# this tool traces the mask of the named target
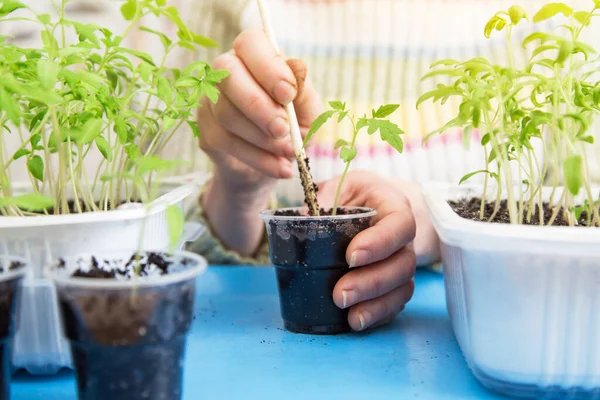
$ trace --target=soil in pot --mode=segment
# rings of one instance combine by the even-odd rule
[[[65,334],[70,341],[73,361],[76,371],[79,400],[105,399],[116,400],[166,399],[176,400],[181,398],[186,338],[193,319],[195,287],[195,269],[203,269],[206,264],[190,256],[168,256],[162,253],[148,252],[123,258],[94,256],[69,260],[61,260],[53,267],[55,272],[50,277],[61,276],[56,280]],[[146,284],[151,281],[156,284]]]
[[[0,265],[0,360],[1,364],[0,379],[0,400],[6,400],[10,398],[11,367],[12,341],[17,324],[16,319],[16,308],[21,284],[25,270],[26,265],[23,261],[9,260],[1,260]]]
[[[369,227],[371,218],[374,214],[373,210],[362,208],[339,208],[336,216],[331,216],[332,210],[322,209],[320,217],[308,217],[297,209],[287,209],[263,212],[262,216],[266,224],[269,243],[271,260],[275,267],[279,292],[281,313],[285,329],[296,333],[319,334],[336,334],[349,331],[350,327],[347,320],[348,310],[337,307],[333,300],[333,289],[340,278],[350,270],[346,260],[346,250],[351,240],[360,232]]]
[[[469,199],[463,199],[455,201],[447,201],[453,211],[463,218],[476,221],[483,221],[487,222],[493,214],[495,206],[495,202],[487,202],[484,207],[484,220],[480,219],[481,198],[471,198]],[[500,207],[493,220],[488,221],[494,223],[510,223],[510,219],[506,200],[501,200]],[[538,206],[536,205],[529,222],[524,218],[523,224],[530,225],[540,225]],[[550,204],[544,202],[544,210],[543,214],[544,220],[544,225],[547,225],[554,211]],[[568,222],[564,217],[562,209],[553,222],[553,226],[569,226]],[[583,211],[578,221],[579,226],[586,227],[587,217],[587,213]]]

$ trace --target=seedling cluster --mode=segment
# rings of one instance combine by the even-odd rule
[[[217,46],[213,41],[191,31],[182,20],[177,9],[166,4],[166,0],[126,0],[120,9],[129,25],[120,35],[93,23],[87,24],[67,19],[65,15],[66,0],[51,0],[56,15],[38,14],[24,2],[13,0],[0,0],[0,23],[15,21],[40,26],[42,43],[41,48],[23,48],[12,44],[9,37],[0,38],[0,146],[5,144],[5,134],[19,137],[20,147],[16,152],[7,155],[4,145],[0,152],[0,213],[12,216],[79,213],[87,211],[107,211],[126,201],[148,202],[153,196],[157,176],[174,166],[179,161],[160,159],[161,152],[183,124],[188,124],[195,135],[199,135],[193,112],[204,95],[215,103],[219,94],[216,85],[227,76],[227,71],[213,70],[203,61],[194,62],[182,69],[167,67],[165,63],[169,54],[178,47],[193,51],[200,47]],[[126,47],[124,42],[135,28],[156,36],[164,48],[162,59],[157,62],[148,54]],[[34,193],[14,197],[8,170],[12,163],[24,157]],[[167,19],[177,27],[177,38],[170,38],[163,33],[141,25],[144,17],[151,14]],[[101,154],[102,160],[96,171],[87,171],[83,162],[95,152]],[[69,31],[74,32],[78,40],[70,44],[66,38]]]
[[[461,179],[461,183],[476,174],[485,174],[483,193],[481,199],[480,219],[492,220],[500,208],[502,193],[506,193],[510,222],[514,224],[530,223],[533,213],[538,212],[540,224],[552,225],[560,212],[570,225],[576,225],[585,210],[585,225],[597,227],[600,222],[599,203],[591,188],[588,152],[595,139],[589,132],[591,124],[600,112],[600,82],[597,72],[600,67],[600,60],[595,49],[580,40],[581,33],[600,13],[600,0],[592,0],[589,10],[578,11],[563,3],[545,4],[532,18],[532,23],[540,23],[554,17],[563,19],[558,27],[533,32],[523,40],[522,45],[527,51],[528,58],[524,65],[516,65],[512,58],[511,33],[515,27],[530,20],[525,11],[518,4],[495,14],[486,25],[484,34],[488,39],[494,31],[504,32],[509,59],[507,65],[499,65],[479,56],[463,62],[446,58],[433,64],[429,73],[422,79],[444,79],[446,83],[438,83],[434,89],[423,94],[416,105],[429,100],[443,104],[451,98],[459,98],[460,105],[457,115],[430,135],[447,132],[452,129],[462,129],[467,142],[474,129],[480,130],[482,135],[481,144],[485,157],[486,169],[469,173]],[[484,206],[487,201],[490,179],[496,180],[497,188],[493,215],[484,215]],[[544,199],[542,189],[546,184],[552,187],[549,199]],[[551,208],[551,215],[544,215],[545,201]],[[542,156],[534,150],[537,142],[543,149]],[[577,194],[585,198],[582,204],[576,201]]]

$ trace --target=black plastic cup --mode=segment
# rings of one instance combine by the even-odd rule
[[[356,235],[370,226],[372,217],[377,214],[375,210],[368,208],[344,207],[346,211],[355,213],[332,216],[288,216],[294,212],[304,212],[299,208],[293,208],[263,211],[261,216],[266,225],[270,250],[271,261],[276,268],[281,314],[286,330],[297,333],[316,334],[337,334],[349,331],[348,310],[337,307],[333,300],[333,290],[339,279],[349,271],[349,266],[346,261],[346,251],[350,242]],[[288,214],[283,217],[277,213]]]
[[[184,360],[186,340],[193,318],[196,277],[206,269],[206,261],[198,255],[182,251],[168,257],[180,266],[179,271],[166,275],[145,279],[124,280],[71,277],[69,269],[55,265],[46,269],[46,276],[56,284],[65,335],[70,342],[73,362],[76,373],[79,400],[176,400],[182,398]],[[97,259],[131,259],[131,252],[127,255],[103,254],[97,255]]]
[[[17,306],[21,290],[22,281],[27,270],[27,264],[25,260],[14,257],[0,257],[0,263],[2,267],[2,272],[0,272],[0,364],[0,400],[6,400],[10,399],[11,370],[11,362],[13,338],[18,324]]]

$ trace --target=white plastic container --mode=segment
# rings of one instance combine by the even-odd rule
[[[575,395],[588,399],[600,399],[600,229],[579,227],[546,227],[488,223],[463,219],[452,210],[447,201],[481,196],[482,186],[452,186],[445,184],[431,184],[424,187],[424,195],[432,221],[442,243],[442,259],[445,281],[447,305],[455,335],[471,370],[479,381],[487,387],[506,394],[535,398],[566,398]],[[549,190],[543,193],[548,198]]]
[[[19,307],[20,327],[15,337],[12,363],[14,369],[23,368],[32,374],[52,374],[64,367],[71,367],[71,360],[67,341],[63,337],[54,285],[42,276],[42,268],[55,258],[66,257],[88,252],[100,253],[117,251],[137,247],[141,231],[144,230],[142,249],[167,249],[169,242],[165,211],[169,205],[178,205],[183,208],[184,200],[198,191],[198,184],[178,185],[174,182],[165,188],[163,195],[152,203],[148,212],[144,206],[128,207],[114,211],[54,216],[26,217],[0,217],[0,253],[21,256],[31,262],[30,274],[23,283],[22,294]],[[203,232],[204,226],[189,222],[185,228],[184,237],[179,247],[183,247],[183,242],[194,240]]]

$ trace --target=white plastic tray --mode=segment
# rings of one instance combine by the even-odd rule
[[[22,294],[19,306],[20,322],[15,338],[12,362],[14,369],[23,368],[32,374],[53,374],[62,368],[71,366],[70,353],[67,342],[62,336],[55,290],[51,282],[42,277],[42,267],[56,257],[66,257],[88,252],[111,252],[137,248],[140,232],[144,229],[143,249],[168,249],[169,239],[165,211],[169,205],[178,205],[183,208],[184,200],[197,192],[199,188],[198,184],[178,185],[174,182],[162,196],[153,202],[149,212],[143,207],[128,208],[114,211],[55,216],[25,217],[0,217],[0,253],[25,257],[31,264],[30,275],[24,280]],[[203,232],[204,226],[187,222],[183,240],[179,247],[183,247],[184,242],[194,240]],[[147,219],[144,226],[143,221],[147,214]]]
[[[424,187],[424,197],[434,226],[442,242],[442,258],[445,280],[447,304],[454,331],[464,355],[475,376],[486,386],[506,394],[542,398],[550,393],[559,394],[578,393],[587,398],[600,398],[600,229],[577,227],[547,227],[484,223],[461,218],[448,206],[447,201],[481,196],[482,186],[457,187],[444,184],[429,184]],[[543,193],[548,198],[549,190]]]

